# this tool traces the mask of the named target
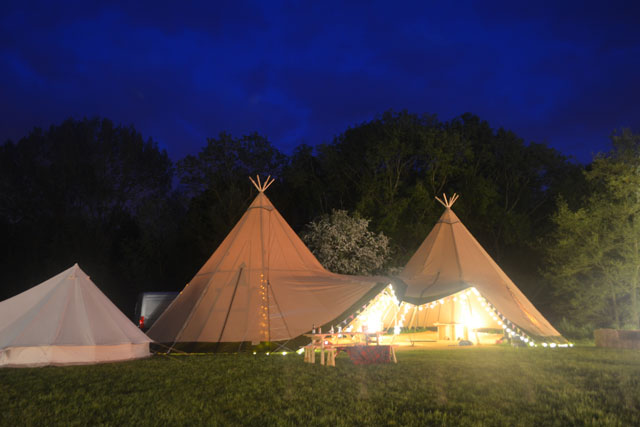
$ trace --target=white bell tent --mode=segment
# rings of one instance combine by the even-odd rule
[[[88,364],[136,359],[150,356],[149,347],[150,339],[141,331],[101,292],[76,263],[70,268],[40,284],[0,303],[0,367]]]

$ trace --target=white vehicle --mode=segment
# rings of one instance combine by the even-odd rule
[[[135,309],[135,315],[134,322],[138,324],[138,327],[144,331],[148,330],[157,319],[175,298],[178,296],[179,292],[146,292],[140,294]]]

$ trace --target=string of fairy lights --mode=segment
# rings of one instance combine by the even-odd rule
[[[268,341],[269,337],[268,328],[268,318],[269,312],[267,290],[266,281],[263,274],[260,274],[260,280],[259,293],[261,301],[260,324],[260,329],[263,336],[263,341]]]
[[[536,347],[537,343],[520,328],[512,322],[505,316],[497,310],[498,309],[479,293],[475,287],[469,288],[476,296],[480,303],[494,320],[499,324],[512,339],[519,339],[527,345],[531,347]],[[573,343],[568,343],[558,344],[554,342],[546,343],[548,342],[541,342],[542,347],[547,347],[551,348],[560,347],[573,347]]]
[[[541,346],[550,348],[561,347],[573,347],[573,343],[537,342],[523,330],[511,321],[503,314],[474,287],[469,288],[451,296],[420,305],[415,305],[399,301],[391,283],[386,288],[367,304],[358,309],[355,313],[338,323],[338,330],[352,331],[360,324],[366,325],[369,331],[379,331],[383,329],[383,319],[391,308],[395,309],[396,319],[394,329],[394,334],[399,334],[405,325],[407,315],[412,309],[420,311],[427,309],[434,309],[439,305],[443,305],[449,301],[455,302],[459,300],[463,301],[475,297],[479,304],[511,340],[519,340],[524,345],[531,347]]]

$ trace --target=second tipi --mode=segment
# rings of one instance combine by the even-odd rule
[[[375,287],[381,279],[334,274],[325,270],[272,204],[263,192],[274,182],[268,178],[264,183],[252,181],[259,193],[240,220],[196,275],[148,331],[148,335],[157,342],[253,343],[289,340],[338,318]]]
[[[408,286],[404,295],[406,326],[422,326],[445,325],[464,327],[468,325],[469,329],[488,328],[502,328],[510,335],[528,342],[530,338],[553,342],[567,342],[534,306],[496,263],[461,222],[451,208],[457,198],[456,194],[450,199],[439,200],[445,207],[445,211],[429,234],[401,272],[400,277]],[[457,332],[452,332],[450,338],[456,338]]]

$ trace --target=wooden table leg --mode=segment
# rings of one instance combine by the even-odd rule
[[[327,366],[331,366],[335,367],[335,360],[336,350],[332,348],[327,350],[328,354],[328,357]]]

